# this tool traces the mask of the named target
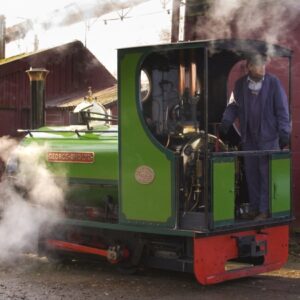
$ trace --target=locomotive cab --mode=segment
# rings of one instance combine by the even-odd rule
[[[291,218],[290,176],[290,151],[257,151],[253,153],[241,151],[238,131],[232,128],[227,137],[220,137],[219,126],[231,91],[228,88],[231,71],[235,65],[251,54],[258,52],[266,54],[268,50],[266,43],[255,41],[219,40],[168,46],[158,46],[154,48],[136,48],[135,56],[140,51],[139,61],[136,62],[135,77],[141,81],[136,84],[137,93],[130,103],[122,98],[122,86],[126,85],[123,80],[120,91],[121,121],[121,142],[123,134],[127,141],[129,127],[124,115],[130,114],[128,106],[135,106],[138,118],[130,122],[130,130],[135,138],[142,130],[143,136],[151,145],[147,150],[139,150],[140,141],[131,139],[121,145],[121,195],[122,208],[126,209],[127,198],[140,198],[126,187],[135,185],[134,191],[153,191],[148,201],[144,198],[144,204],[137,203],[138,207],[143,206],[145,211],[143,222],[157,223],[158,226],[177,227],[183,229],[212,230],[225,227],[246,226],[243,217],[248,208],[248,195],[243,163],[243,157],[250,155],[268,155],[270,164],[269,179],[270,184],[269,195],[270,220]],[[125,143],[133,143],[138,159],[129,166],[124,158],[127,152]],[[291,54],[289,50],[275,46],[272,56],[285,58],[287,67]],[[162,153],[165,157],[164,163],[171,172],[164,177],[160,167],[155,160],[156,154],[158,160]],[[122,174],[122,169],[127,174],[130,168],[136,179],[129,184]],[[120,219],[126,223],[139,222],[139,220],[124,213]],[[157,219],[158,214],[166,213],[162,219]],[[150,155],[151,147],[156,149]],[[133,53],[125,53],[128,58]],[[152,210],[155,219],[150,216]],[[123,188],[123,177],[126,184]],[[120,75],[122,78],[122,62]],[[125,60],[122,54],[121,62]],[[278,181],[279,177],[284,180]]]

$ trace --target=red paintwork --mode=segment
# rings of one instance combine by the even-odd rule
[[[237,278],[249,276],[274,270],[281,268],[288,258],[288,249],[289,229],[288,225],[281,226],[263,229],[260,234],[254,230],[215,236],[194,238],[194,272],[197,279],[202,285],[209,285]],[[240,269],[225,271],[225,265],[227,261],[238,257],[238,249],[235,237],[247,236],[248,235],[255,235],[256,242],[257,241],[267,240],[267,253],[265,257],[263,265],[245,267]]]
[[[58,250],[61,250],[74,252],[81,253],[98,255],[100,256],[107,257],[107,250],[100,249],[92,247],[85,246],[73,243],[57,240],[47,240],[47,245]]]
[[[47,240],[46,242],[47,246],[51,249],[67,251],[87,254],[91,254],[101,256],[107,258],[107,259],[110,263],[114,264],[118,263],[121,259],[125,259],[129,257],[130,255],[129,250],[125,248],[124,248],[120,254],[120,257],[116,260],[111,258],[109,254],[109,250],[101,249],[93,247],[81,245],[76,243],[74,243],[58,240]]]

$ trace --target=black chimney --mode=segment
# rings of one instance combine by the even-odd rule
[[[5,57],[5,42],[6,30],[5,17],[2,15],[0,15],[0,59],[4,59]]]
[[[25,72],[28,74],[30,81],[30,87],[31,109],[31,129],[36,129],[41,127],[45,125],[45,80],[49,72],[49,71],[43,68],[31,68]]]

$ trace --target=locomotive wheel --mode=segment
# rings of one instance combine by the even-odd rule
[[[140,267],[140,264],[143,252],[145,246],[145,242],[140,240],[135,243],[135,244],[133,253],[129,260],[122,261],[118,264],[116,266],[118,271],[123,274],[128,275],[132,275],[137,273]]]

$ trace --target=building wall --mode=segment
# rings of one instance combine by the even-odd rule
[[[70,111],[67,109],[61,109],[53,107],[54,108],[46,108],[45,115],[45,124],[48,126],[65,126],[70,124]]]
[[[39,52],[17,59],[0,64],[0,136],[5,135],[15,135],[18,128],[30,128],[30,84],[29,79],[25,71],[31,67],[36,68],[45,68],[50,71],[46,81],[46,106],[54,107],[60,102],[73,97],[82,97],[86,95],[89,86],[96,90],[101,90],[113,86],[117,81],[100,62],[95,58],[93,54],[86,49],[81,42],[74,42],[62,46]],[[65,118],[64,113],[59,113],[63,119],[55,122],[65,123]]]

